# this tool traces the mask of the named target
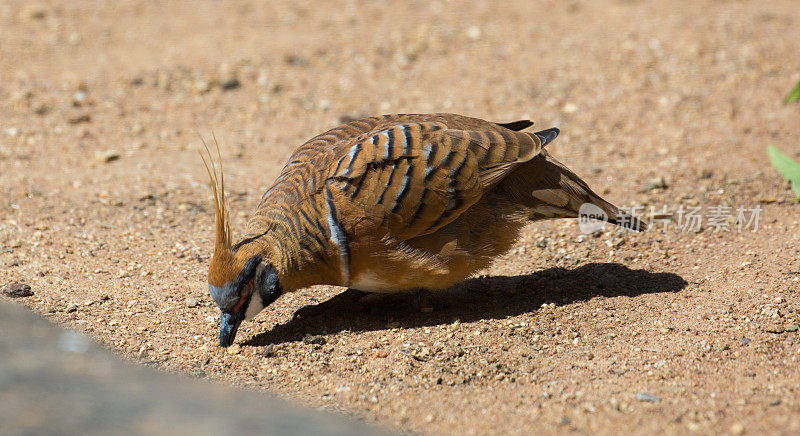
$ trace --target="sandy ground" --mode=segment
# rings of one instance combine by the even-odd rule
[[[10,0],[0,3],[0,287],[10,282],[29,283],[35,295],[16,300],[61,325],[86,332],[120,354],[162,368],[277,393],[303,403],[335,410],[399,430],[429,434],[495,434],[584,432],[800,433],[800,315],[799,204],[766,160],[765,147],[771,144],[800,157],[800,106],[781,103],[800,76],[800,5],[795,1],[508,1],[503,3],[426,1],[268,2],[34,2]],[[563,134],[548,148],[614,203],[671,211],[700,207],[700,231],[681,230],[675,221],[644,234],[623,234],[609,228],[597,235],[582,235],[574,221],[538,223],[528,227],[518,245],[479,277],[444,293],[373,297],[357,307],[341,307],[317,318],[291,322],[295,309],[326,300],[342,290],[324,286],[287,295],[242,329],[230,352],[217,348],[217,311],[204,285],[212,238],[212,204],[196,146],[214,130],[223,147],[235,234],[296,145],[347,117],[399,112],[454,112],[499,121],[531,118],[541,128],[559,126]],[[758,230],[746,219],[736,224],[739,207],[747,219],[758,206]]]

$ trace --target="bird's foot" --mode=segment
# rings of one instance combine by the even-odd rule
[[[349,288],[348,289],[323,302],[312,305],[306,305],[295,311],[292,320],[305,319],[318,316],[330,311],[352,311],[356,309],[354,306],[369,293]]]

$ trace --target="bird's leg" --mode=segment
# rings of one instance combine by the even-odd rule
[[[323,302],[313,305],[306,305],[298,309],[294,314],[292,320],[308,318],[320,315],[331,310],[335,310],[343,307],[347,310],[351,310],[353,305],[370,293],[350,288],[337,295]]]

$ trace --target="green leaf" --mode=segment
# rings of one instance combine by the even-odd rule
[[[800,100],[800,83],[799,81],[792,90],[787,96],[785,100],[785,103],[792,103],[796,101]]]
[[[783,153],[775,147],[769,146],[767,149],[767,153],[773,166],[785,179],[791,183],[792,188],[796,195],[796,199],[800,202],[800,164],[787,155]]]

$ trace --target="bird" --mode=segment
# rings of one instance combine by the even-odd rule
[[[579,177],[544,149],[560,134],[557,128],[525,133],[534,123],[528,120],[496,123],[461,115],[441,114],[393,114],[356,119],[317,135],[295,150],[270,188],[263,195],[238,242],[232,243],[220,152],[217,144],[218,171],[208,147],[204,159],[214,198],[215,220],[214,246],[208,272],[209,293],[220,310],[219,346],[231,346],[242,321],[250,320],[284,294],[315,285],[333,285],[367,293],[392,293],[420,289],[434,291],[448,288],[489,265],[498,256],[510,250],[527,223],[540,220],[578,217],[581,207],[587,203],[601,209],[600,219],[638,232],[647,229],[646,223],[601,198]]]

